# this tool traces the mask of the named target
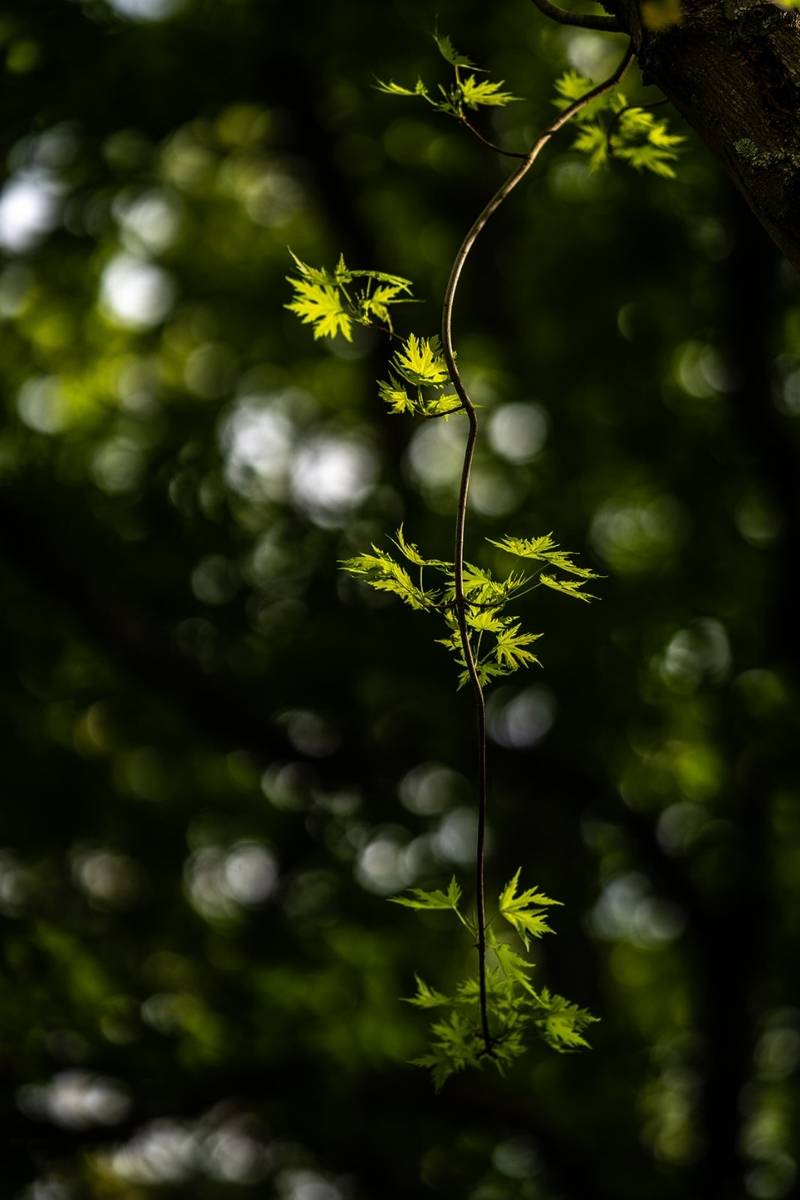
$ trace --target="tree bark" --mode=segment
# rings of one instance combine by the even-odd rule
[[[679,21],[659,30],[647,27],[638,0],[608,0],[607,6],[630,36],[646,82],[658,85],[724,165],[758,219],[795,268],[800,270],[800,11],[785,9],[772,0],[683,0]]]

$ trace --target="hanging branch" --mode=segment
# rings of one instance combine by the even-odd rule
[[[613,16],[580,14],[574,14],[558,7],[549,0],[533,0],[534,4],[544,15],[560,24],[587,29],[608,32],[623,32],[617,20]]]
[[[462,650],[474,697],[478,744],[478,824],[475,871],[477,918],[477,946],[479,961],[479,995],[482,1037],[486,1054],[492,1055],[492,1039],[489,1026],[486,979],[485,854],[485,838],[487,803],[487,756],[485,700],[469,637],[464,589],[464,538],[470,478],[478,432],[478,421],[475,407],[463,383],[456,363],[452,332],[453,309],[460,277],[476,241],[492,216],[529,172],[550,138],[593,100],[618,85],[631,61],[634,52],[630,43],[619,65],[610,77],[565,108],[540,135],[519,166],[503,183],[478,216],[465,237],[452,264],[443,302],[441,340],[444,359],[453,385],[468,419],[469,426],[461,476],[456,520],[454,561],[455,605]]]

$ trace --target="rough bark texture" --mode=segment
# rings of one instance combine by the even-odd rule
[[[646,81],[658,85],[723,163],[761,223],[794,266],[800,271],[800,14],[765,0],[683,0],[681,21],[657,32],[644,25],[638,0],[612,0],[606,5],[629,32]]]

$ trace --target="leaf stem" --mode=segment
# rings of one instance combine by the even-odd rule
[[[475,406],[468,394],[456,365],[452,331],[453,310],[460,277],[474,244],[491,217],[528,173],[550,138],[592,100],[614,87],[620,81],[632,59],[633,49],[630,43],[622,60],[611,76],[564,109],[540,135],[515,171],[505,180],[482,210],[467,233],[453,261],[443,301],[441,338],[444,357],[452,382],[468,419],[468,430],[461,475],[456,517],[454,563],[455,607],[464,658],[474,697],[478,753],[478,821],[475,870],[477,920],[477,946],[479,962],[479,995],[481,1030],[486,1053],[493,1055],[493,1044],[489,1024],[486,973],[485,845],[488,790],[485,698],[470,643],[463,581],[465,528],[470,478],[478,434],[478,420]]]

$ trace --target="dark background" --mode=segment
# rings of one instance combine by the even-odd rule
[[[559,1057],[538,1043],[505,1080],[485,1072],[453,1079],[439,1096],[408,1059],[424,1051],[426,1016],[401,1003],[417,972],[444,989],[472,960],[443,917],[420,920],[383,897],[458,875],[469,888],[474,819],[472,713],[431,622],[342,579],[336,565],[398,525],[433,555],[449,556],[462,427],[386,416],[375,395],[388,347],[374,335],[320,343],[286,311],[288,244],[309,263],[348,262],[410,276],[426,304],[406,313],[418,332],[433,334],[448,266],[462,235],[508,166],[422,103],[379,95],[373,78],[447,80],[430,34],[435,24],[524,100],[481,128],[519,149],[551,118],[553,81],[569,64],[599,80],[622,54],[623,40],[549,25],[525,0],[314,4],[307,0],[21,0],[4,8],[0,308],[0,592],[3,611],[0,1064],[1,1195],[36,1200],[267,1197],[283,1200],[645,1200],[797,1197],[800,869],[798,786],[800,292],[707,153],[689,136],[674,183],[616,167],[590,176],[565,131],[489,230],[466,273],[456,322],[461,364],[483,409],[467,554],[487,536],[554,534],[605,575],[591,608],[538,592],[527,611],[545,665],[495,689],[491,703],[491,890],[516,870],[566,903],[537,954],[537,978],[600,1015],[589,1052]],[[634,70],[625,91],[652,102]]]

